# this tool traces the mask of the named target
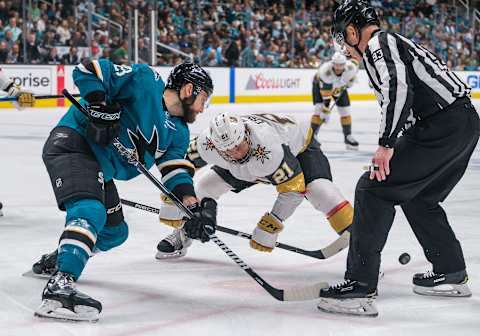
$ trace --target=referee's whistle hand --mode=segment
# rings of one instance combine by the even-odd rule
[[[375,169],[372,169],[370,173],[370,179],[372,180],[376,178],[378,182],[384,181],[390,173],[390,169],[389,162],[393,155],[394,151],[392,148],[388,148],[379,146],[375,153],[374,157],[372,159],[372,164]]]

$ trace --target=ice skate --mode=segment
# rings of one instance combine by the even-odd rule
[[[437,274],[431,271],[428,271],[424,273],[419,273],[415,274],[412,281],[414,286],[413,291],[417,294],[424,295],[454,297],[468,297],[472,295],[470,290],[467,284],[468,276],[465,270],[463,270],[458,272],[442,274]]]
[[[349,134],[345,136],[344,140],[345,146],[346,144],[346,149],[353,150],[358,150],[359,146],[359,145],[358,141],[355,140],[351,134]]]
[[[56,250],[51,253],[42,255],[41,259],[32,265],[32,273],[26,272],[30,275],[38,277],[49,277],[53,275],[57,270],[57,258],[58,252]]]
[[[374,298],[377,294],[376,289],[370,289],[367,284],[348,279],[340,283],[320,290],[320,301],[317,306],[319,310],[330,313],[369,317],[374,317],[378,316],[378,311],[374,304]]]
[[[180,258],[186,255],[188,247],[192,244],[192,240],[190,238],[186,237],[185,232],[181,229],[175,229],[172,233],[159,242],[157,246],[157,253],[155,258],[159,260],[166,259]]]
[[[43,291],[41,304],[34,314],[38,317],[64,320],[79,321],[87,321],[94,322],[98,321],[98,316],[102,309],[102,306],[100,302],[77,290],[75,286],[75,282],[73,278],[70,274],[62,272],[58,272],[51,277]]]

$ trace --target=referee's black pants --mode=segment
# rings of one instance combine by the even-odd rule
[[[448,273],[462,270],[466,268],[461,246],[450,226],[445,213],[439,203],[443,201],[462,177],[478,141],[480,132],[479,116],[468,98],[457,100],[450,106],[424,120],[419,121],[400,138],[394,147],[394,154],[390,162],[390,174],[385,181],[370,180],[368,172],[362,175],[356,187],[352,228],[345,278],[366,282],[373,288],[377,286],[381,252],[384,246],[395,215],[395,205],[401,205],[405,215],[424,251],[427,260],[432,263],[434,273]]]

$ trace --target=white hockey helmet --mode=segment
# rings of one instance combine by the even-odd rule
[[[246,131],[244,123],[239,116],[232,113],[221,113],[213,118],[210,123],[210,138],[217,150],[221,151],[225,151],[233,148],[237,146],[245,139],[245,135]]]
[[[333,64],[337,64],[341,65],[342,64],[346,64],[347,60],[346,56],[341,52],[340,51],[336,51],[333,56],[332,58],[332,62]]]

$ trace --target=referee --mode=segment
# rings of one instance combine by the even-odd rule
[[[437,57],[424,47],[398,34],[392,34],[381,30],[379,20],[373,7],[365,0],[347,0],[334,12],[332,31],[333,38],[355,59],[363,62],[381,108],[378,147],[372,160],[371,170],[360,178],[356,187],[351,239],[344,282],[321,291],[319,309],[327,312],[374,316],[379,315],[371,299],[376,296],[381,252],[384,246],[395,215],[395,206],[400,205],[429,262],[434,266],[432,271],[415,274],[413,278],[414,292],[425,295],[452,296],[471,296],[467,283],[468,278],[462,249],[451,228],[444,211],[440,205],[463,176],[479,137],[479,117],[469,98],[471,89]],[[448,285],[448,290],[439,290],[439,285]]]

